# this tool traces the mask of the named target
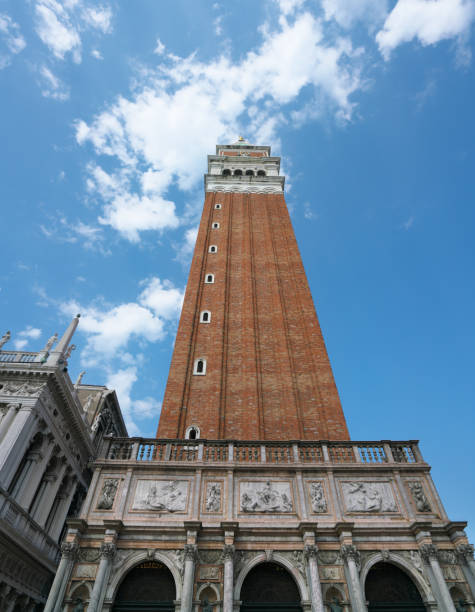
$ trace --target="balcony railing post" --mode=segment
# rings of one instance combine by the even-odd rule
[[[260,447],[260,451],[261,461],[262,463],[266,463],[266,448],[264,444],[263,443]]]
[[[324,461],[325,463],[329,463],[330,462],[330,458],[329,454],[327,441],[322,441],[321,445]]]
[[[299,448],[297,443],[293,443],[292,446],[293,455],[293,459],[294,463],[300,463]]]
[[[390,443],[390,441],[385,440],[383,441],[382,441],[384,452],[386,457],[386,461],[389,463],[393,463],[395,462],[392,451]]]
[[[418,441],[410,441],[409,443],[413,450],[414,456],[416,460],[416,462],[424,462],[424,459],[420,450],[419,446]]]
[[[363,463],[364,462],[361,455],[358,445],[352,445],[354,457],[355,457],[355,461],[359,463]]]
[[[234,446],[233,442],[229,442],[228,445],[228,459],[229,461],[233,461],[234,459]]]
[[[171,443],[167,443],[166,446],[165,451],[165,455],[164,459],[165,461],[169,461],[170,460],[171,450]]]
[[[202,461],[203,460],[204,452],[204,442],[200,442],[198,445],[198,458],[197,456],[198,461]]]

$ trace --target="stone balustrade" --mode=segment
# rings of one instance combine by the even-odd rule
[[[105,437],[104,455],[98,459],[125,462],[164,462],[216,464],[228,463],[237,464],[270,464],[274,465],[293,464],[368,464],[372,466],[394,464],[424,464],[417,441],[380,441],[376,442],[336,441],[253,441],[187,440]]]
[[[48,534],[45,530],[32,519],[29,513],[22,508],[4,489],[0,487],[0,522],[8,526],[8,533],[19,537],[25,540],[28,544],[29,549],[32,554],[37,553],[51,563],[51,569],[55,568],[59,560],[60,554],[59,546]]]
[[[0,351],[0,362],[13,363],[31,363],[38,360],[39,353],[35,352],[13,351]]]

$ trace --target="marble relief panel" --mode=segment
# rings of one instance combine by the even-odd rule
[[[340,481],[340,485],[345,508],[347,513],[394,513],[399,511],[396,501],[392,484],[388,481],[367,481],[357,480],[349,481]]]
[[[206,513],[221,513],[223,510],[224,480],[207,480],[204,487],[202,505],[202,511]]]
[[[246,513],[289,513],[294,512],[294,503],[291,488],[291,483],[288,481],[273,481],[269,480],[251,481],[243,481],[239,482],[239,503],[240,511]]]
[[[153,510],[163,512],[185,512],[188,504],[189,490],[189,481],[181,480],[167,480],[138,480],[135,491],[132,507],[133,510]]]
[[[312,513],[318,514],[327,513],[329,512],[329,497],[327,491],[326,483],[322,480],[313,480],[305,482],[307,497],[307,504]]]

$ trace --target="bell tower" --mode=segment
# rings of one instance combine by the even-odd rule
[[[189,277],[157,435],[161,438],[191,438],[260,440],[319,439],[347,440],[349,436],[322,335],[284,197],[284,177],[280,175],[280,157],[271,156],[271,147],[251,145],[241,137],[235,144],[217,146],[215,155],[208,156],[208,172],[205,176],[205,202]]]

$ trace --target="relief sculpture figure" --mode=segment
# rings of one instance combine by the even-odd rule
[[[281,492],[272,486],[270,481],[267,481],[262,489],[258,489],[254,491],[250,490],[245,491],[241,497],[241,507],[244,512],[292,512],[292,503],[289,497],[285,492]]]
[[[395,512],[397,507],[388,483],[382,483],[372,482],[370,483],[360,482],[343,483],[343,488],[347,509],[351,512]]]
[[[417,509],[420,512],[431,512],[432,510],[428,500],[424,492],[422,485],[419,481],[409,482],[409,487]]]
[[[107,479],[105,481],[97,507],[99,509],[103,509],[108,510],[112,508],[118,486],[119,480],[117,479]]]
[[[315,513],[326,512],[327,510],[327,504],[325,498],[324,491],[322,483],[311,483],[310,493],[311,501],[312,508]]]
[[[206,511],[211,512],[217,512],[220,510],[221,500],[221,487],[219,483],[213,483],[208,485],[206,501]]]
[[[186,500],[182,490],[181,490],[179,481],[171,481],[159,487],[158,483],[152,483],[149,489],[143,504],[145,508],[159,510],[165,510],[171,512],[177,511],[185,509]]]

